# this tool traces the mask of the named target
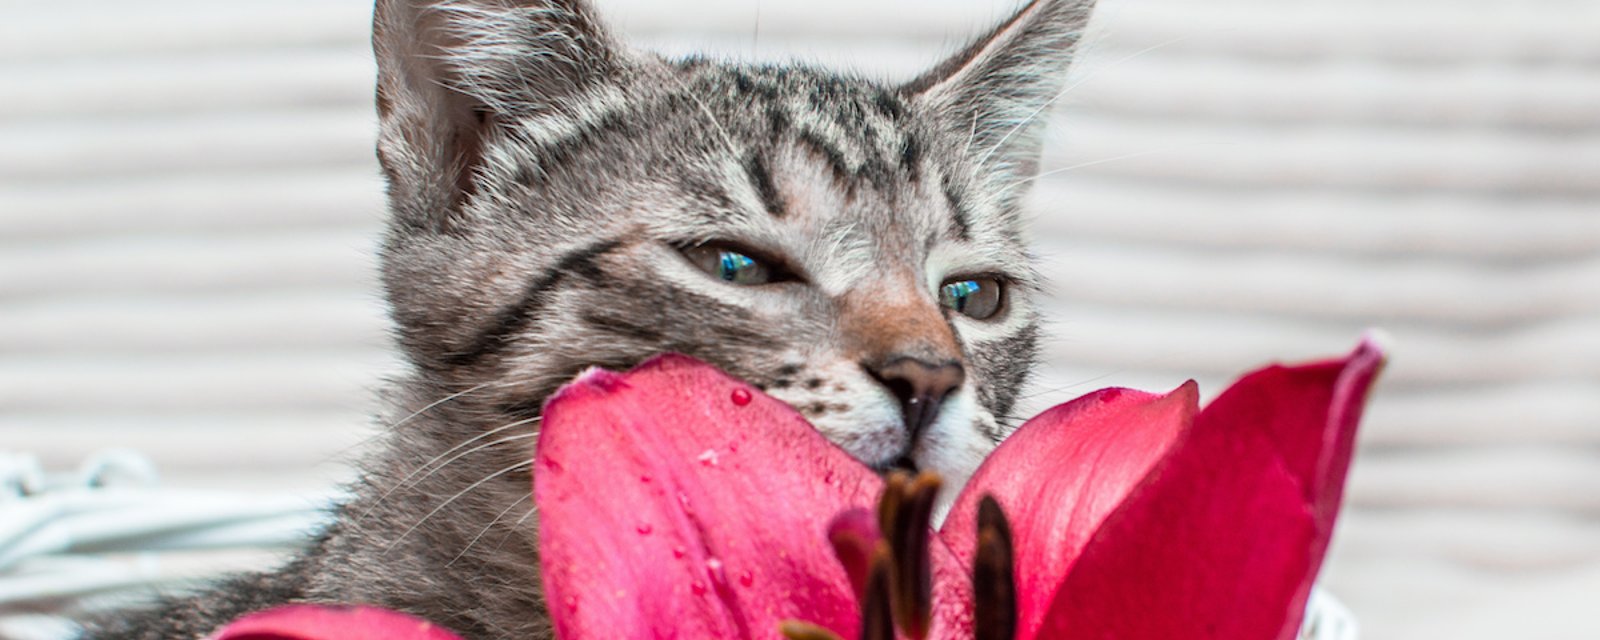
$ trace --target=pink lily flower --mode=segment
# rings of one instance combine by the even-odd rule
[[[699,362],[682,356],[661,356],[625,374],[591,370],[548,402],[535,467],[535,490],[541,514],[541,562],[550,612],[560,639],[667,638],[890,637],[886,611],[891,608],[903,638],[964,638],[1170,640],[1181,639],[1288,640],[1294,636],[1331,536],[1364,402],[1384,357],[1376,346],[1365,342],[1347,357],[1308,365],[1269,367],[1246,375],[1202,410],[1192,381],[1165,395],[1109,388],[1060,405],[1027,422],[998,449],[964,488],[939,532],[925,531],[935,481],[895,479],[886,508],[877,527],[865,513],[885,492],[885,480],[827,441],[790,407]]]
[[[248,615],[232,622],[211,636],[209,640],[461,640],[458,636],[436,625],[412,616],[380,608],[361,606],[290,605]]]

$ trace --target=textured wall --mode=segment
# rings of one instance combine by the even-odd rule
[[[1395,338],[1395,357],[1370,416],[1327,581],[1359,614],[1369,638],[1600,638],[1600,622],[1582,617],[1600,590],[1600,37],[1600,5],[1575,0],[1119,1],[1097,15],[1099,33],[1060,106],[1036,202],[1041,258],[1054,283],[1047,365],[1033,399],[1042,405],[1106,384],[1167,388],[1192,375],[1212,390],[1259,361],[1342,352],[1366,326],[1384,326]],[[0,28],[0,449],[31,451],[61,468],[104,446],[134,447],[154,457],[174,485],[318,490],[345,473],[341,461],[368,431],[372,391],[393,367],[370,257],[383,210],[373,155],[366,3],[356,0],[4,0]],[[996,0],[601,0],[600,5],[641,41],[666,52],[709,48],[735,57],[801,56],[891,77],[905,77],[1010,7]]]

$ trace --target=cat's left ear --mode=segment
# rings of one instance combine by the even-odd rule
[[[1051,106],[1064,87],[1066,73],[1092,12],[1095,0],[1032,0],[1010,18],[963,50],[905,86],[904,91],[936,113],[957,134],[971,139],[970,150],[973,161],[980,162],[979,172],[997,181],[1003,200],[1014,201],[1023,191],[1020,186],[1037,172],[1043,134]]]
[[[488,142],[515,122],[522,130],[559,126],[561,121],[583,111],[602,89],[619,85],[636,60],[614,40],[586,0],[376,0],[373,24],[373,42],[378,70],[376,103],[380,122],[378,155],[389,181],[395,221],[412,228],[445,228],[465,199],[474,192]]]

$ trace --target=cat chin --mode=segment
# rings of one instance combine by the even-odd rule
[[[937,473],[943,481],[943,486],[936,501],[933,516],[935,526],[943,522],[957,496],[984,460],[998,444],[986,434],[992,432],[994,417],[974,401],[975,395],[970,388],[964,388],[946,399],[939,417],[916,444],[911,457],[919,469]]]
[[[875,383],[856,373],[837,370],[821,370],[819,374],[852,390],[843,393],[792,387],[770,390],[770,394],[804,413],[819,432],[859,460],[882,473],[897,469],[935,472],[943,479],[944,487],[935,506],[935,521],[942,521],[957,494],[997,444],[989,434],[996,433],[994,417],[976,401],[976,394],[970,383],[945,399],[939,415],[915,443],[909,442],[900,411],[893,399]],[[808,410],[819,404],[838,409],[819,413]]]
[[[938,418],[909,450],[904,426],[898,409],[887,397],[870,399],[859,398],[852,402],[850,411],[828,414],[814,419],[813,424],[823,435],[861,461],[883,474],[898,469],[935,472],[942,478],[944,486],[935,505],[934,522],[942,522],[960,491],[996,446],[996,441],[987,434],[993,433],[995,420],[988,411],[979,406],[971,389],[964,388],[947,398]],[[779,395],[787,402],[798,404]]]

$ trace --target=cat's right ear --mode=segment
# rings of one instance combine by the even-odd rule
[[[372,40],[378,68],[376,103],[380,124],[378,155],[388,181],[396,222],[419,229],[448,229],[452,214],[474,193],[486,143],[508,124],[543,117],[560,117],[589,92],[616,79],[631,62],[627,53],[603,27],[590,6],[581,0],[376,0]]]
[[[960,52],[906,85],[903,89],[940,116],[952,131],[968,140],[968,146],[983,174],[996,183],[1003,204],[1014,203],[1037,170],[1044,126],[1048,120],[1048,110],[1064,89],[1068,66],[1075,56],[1094,5],[1094,0],[1030,0],[1014,15]]]

